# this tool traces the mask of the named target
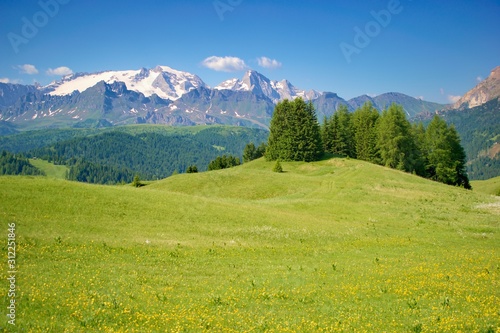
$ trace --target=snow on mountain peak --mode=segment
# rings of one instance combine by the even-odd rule
[[[199,77],[190,73],[179,71],[166,66],[158,66],[152,69],[142,68],[138,70],[118,71],[107,71],[96,73],[83,73],[73,74],[63,77],[61,81],[54,82],[45,87],[44,90],[49,92],[50,95],[70,95],[74,90],[82,92],[101,81],[110,84],[114,82],[122,82],[126,85],[127,89],[142,93],[147,97],[155,94],[164,99],[176,100],[186,93],[192,90],[206,85]]]
[[[277,81],[272,81],[255,70],[248,70],[246,72],[241,80],[234,78],[223,82],[214,88],[218,90],[249,91],[256,94],[265,96],[272,100],[275,103],[285,99],[293,99],[300,97],[306,100],[310,100],[319,97],[320,93],[314,90],[308,91],[297,89],[287,80]]]

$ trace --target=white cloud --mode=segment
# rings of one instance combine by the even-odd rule
[[[29,64],[25,64],[23,65],[19,65],[14,67],[19,70],[20,70],[21,73],[25,74],[34,75],[39,73],[38,69],[33,65]]]
[[[10,80],[12,79],[6,78],[0,78],[0,83],[5,83],[18,84],[22,83],[22,81],[18,79]]]
[[[482,80],[483,82],[483,78],[480,76],[479,75],[476,79],[476,80],[479,84]]]
[[[73,72],[70,68],[63,66],[53,69],[51,68],[49,68],[46,72],[47,75],[54,76],[62,76],[72,74]]]
[[[443,88],[440,88],[440,94],[443,95],[445,94],[445,92]]]
[[[223,57],[211,56],[202,61],[202,65],[210,69],[217,71],[232,72],[244,70],[248,68],[243,59],[235,57],[228,57],[230,56]]]
[[[424,96],[417,96],[416,98],[420,100],[424,100]]]
[[[265,57],[259,57],[261,58],[257,58],[258,64],[260,66],[264,68],[274,69],[279,68],[282,66],[282,63],[274,59],[272,59]]]
[[[460,100],[462,96],[448,95],[448,97],[447,95],[448,99],[451,103],[455,103],[459,101]]]

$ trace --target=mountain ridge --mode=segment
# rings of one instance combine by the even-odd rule
[[[136,70],[112,71],[104,71],[93,73],[77,73],[68,75],[43,87],[27,86],[11,86],[7,83],[0,87],[0,92],[5,91],[8,96],[0,99],[0,120],[8,122],[25,129],[53,127],[89,126],[100,123],[116,125],[149,123],[188,126],[199,124],[224,124],[267,128],[276,103],[285,99],[301,98],[314,102],[319,120],[332,114],[340,104],[344,104],[352,111],[361,105],[361,99],[369,99],[380,112],[391,103],[401,104],[410,117],[420,112],[434,112],[445,106],[435,103],[422,101],[406,95],[397,93],[385,98],[381,95],[373,98],[368,96],[346,100],[331,92],[308,91],[297,88],[286,79],[279,81],[269,79],[257,71],[248,70],[241,79],[229,79],[211,89],[198,75],[176,70],[166,66],[157,66],[150,69],[143,68]]]
[[[486,79],[482,81],[475,87],[469,91],[450,107],[450,109],[458,109],[473,108],[484,104],[496,98],[500,98],[500,65],[491,71],[490,75]]]

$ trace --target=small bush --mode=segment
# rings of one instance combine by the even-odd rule
[[[137,188],[143,186],[143,184],[142,184],[138,175],[135,175],[134,180],[133,178],[132,186],[136,187]]]
[[[281,164],[279,160],[277,160],[273,168],[273,172],[282,173],[283,171],[282,165]]]
[[[198,169],[196,165],[192,165],[188,167],[186,173],[198,173]]]

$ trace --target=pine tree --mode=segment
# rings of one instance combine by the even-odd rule
[[[251,161],[254,159],[255,159],[256,152],[257,150],[253,142],[251,142],[245,146],[243,153],[243,162],[246,163]]]
[[[280,158],[284,160],[291,160],[290,152],[292,149],[290,136],[291,127],[287,118],[293,111],[292,110],[291,103],[286,99],[283,101],[278,103],[275,108],[270,124],[270,131],[266,153],[266,159],[272,161]]]
[[[283,171],[282,165],[281,164],[279,160],[276,160],[276,162],[273,168],[273,172],[280,173],[284,172]]]
[[[319,159],[323,152],[320,127],[317,121],[316,114],[312,103],[307,104],[300,98],[291,102],[286,100],[277,104],[270,125],[270,132],[266,154],[267,160],[300,161],[313,161]]]
[[[443,119],[436,115],[428,126],[426,132],[425,148],[427,157],[426,171],[429,178],[446,184],[453,185],[462,186],[467,189],[471,188],[465,167],[466,163],[466,155],[463,148],[460,143],[460,139],[454,126],[449,127]]]
[[[140,182],[140,179],[138,175],[135,175],[132,183],[132,186],[137,187],[135,188],[140,187],[144,185]]]
[[[186,173],[198,173],[198,169],[196,165],[192,165],[188,167],[186,171]]]
[[[335,113],[336,119],[336,125],[337,129],[336,142],[334,152],[342,155],[352,157],[352,158],[356,157],[354,136],[352,124],[351,119],[351,115],[348,110],[347,106],[341,104]]]
[[[264,143],[260,143],[262,144],[258,146],[260,147],[255,147],[255,144],[252,142],[245,146],[243,154],[243,162],[246,163],[259,158],[263,156],[266,150],[266,144]]]
[[[351,118],[354,137],[355,150],[357,159],[378,163],[377,144],[376,146],[377,136],[377,131],[376,126],[379,115],[378,111],[374,108],[370,102],[366,102],[362,107],[354,111]]]
[[[380,153],[381,164],[389,167],[408,172],[414,172],[418,161],[419,154],[411,130],[411,125],[407,119],[402,107],[393,103],[388,109],[383,111],[377,126],[377,146]]]

